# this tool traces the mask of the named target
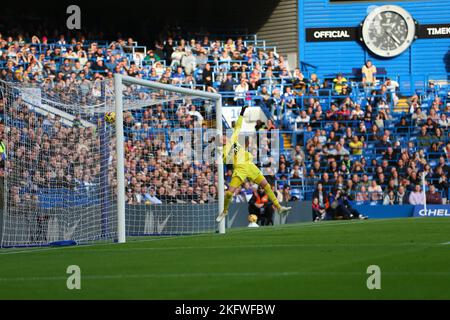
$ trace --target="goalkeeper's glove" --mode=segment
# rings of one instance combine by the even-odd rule
[[[240,116],[244,116],[244,114],[246,110],[248,107],[249,106],[244,106],[241,108],[240,115]]]

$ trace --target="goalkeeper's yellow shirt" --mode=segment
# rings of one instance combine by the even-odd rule
[[[223,159],[224,163],[230,163],[230,160],[234,167],[241,165],[253,164],[253,157],[251,153],[247,151],[239,144],[238,139],[239,135],[242,125],[243,120],[243,116],[239,116],[238,120],[236,121],[234,130],[231,139],[228,140],[224,148]],[[229,152],[232,151],[232,154]]]

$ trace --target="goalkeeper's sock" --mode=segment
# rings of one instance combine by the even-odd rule
[[[229,191],[225,191],[224,202],[224,210],[225,212],[228,211],[228,208],[233,196],[233,193]]]
[[[280,206],[279,202],[271,188],[270,184],[266,184],[264,187],[264,189],[269,198],[277,209],[280,209],[281,205]]]

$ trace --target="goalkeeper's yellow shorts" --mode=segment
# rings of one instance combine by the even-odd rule
[[[264,176],[258,167],[253,163],[249,163],[247,164],[241,164],[234,167],[234,169],[231,182],[230,181],[230,186],[234,187],[235,188],[239,187],[245,180],[247,178],[252,181],[258,184],[263,180],[264,180]]]

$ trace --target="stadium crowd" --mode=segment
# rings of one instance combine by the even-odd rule
[[[112,95],[112,79],[114,73],[215,92],[222,92],[225,106],[247,104],[260,106],[268,118],[267,129],[277,128],[292,131],[291,140],[294,146],[292,150],[284,150],[279,160],[279,170],[273,173],[285,201],[302,198],[300,190],[313,199],[320,219],[326,210],[332,216],[349,214],[338,212],[346,200],[387,204],[422,203],[420,184],[422,173],[427,173],[429,203],[442,202],[442,198],[448,198],[448,181],[450,153],[449,125],[450,97],[431,81],[426,88],[408,99],[408,111],[400,113],[395,110],[400,98],[399,83],[388,77],[377,78],[377,67],[369,60],[361,68],[361,78],[356,80],[340,73],[331,78],[321,79],[313,72],[304,72],[299,68],[292,69],[286,59],[275,50],[240,37],[223,41],[206,37],[184,40],[170,37],[158,42],[144,54],[135,52],[136,43],[130,38],[102,44],[79,38],[49,40],[45,37],[4,37],[0,34],[0,80],[31,84],[42,88],[49,97],[68,104],[88,105],[97,103]],[[179,102],[170,104],[163,103],[125,114],[125,126],[127,130],[126,155],[127,201],[131,204],[181,201],[196,202],[207,202],[215,199],[217,192],[210,165],[197,163],[192,166],[170,160],[171,143],[154,129],[163,129],[174,122],[184,127],[193,126],[196,121],[202,122],[208,115],[205,106]],[[60,126],[39,143],[38,160],[46,144],[58,150],[53,152],[56,157],[63,152],[62,141],[51,142],[59,136],[88,135],[85,140],[97,149],[99,138],[87,128],[66,128]],[[236,192],[235,201],[248,201],[253,189],[247,184]],[[29,139],[32,131],[27,126],[11,130],[11,135],[18,135],[23,139]],[[79,179],[89,175],[84,167],[79,174],[72,168],[63,174]],[[33,115],[21,106],[16,112],[25,120]],[[58,174],[48,168],[39,174],[43,177]],[[37,117],[39,121],[59,121]],[[227,170],[226,181],[230,174]]]
[[[202,42],[180,40],[177,46],[170,37],[164,44],[157,42],[153,50],[148,50],[146,55],[131,54],[134,44],[133,39],[124,40],[120,39],[107,46],[87,41],[83,39],[66,41],[63,36],[53,41],[35,36],[29,41],[20,36],[3,38],[0,34],[0,79],[9,82],[35,86],[40,88],[50,104],[55,100],[61,103],[56,107],[70,109],[70,105],[94,105],[111,96],[113,73],[119,73],[140,78],[214,91],[210,59],[220,63],[220,70],[245,70],[248,64],[240,62],[246,57],[251,59],[252,47],[244,51],[242,37],[235,42],[230,39],[223,43],[204,38]],[[174,163],[169,157],[171,144],[153,129],[162,129],[174,124],[185,127],[192,127],[195,122],[201,122],[208,111],[203,105],[198,112],[195,105],[185,105],[172,103],[148,107],[144,112],[129,112],[124,116],[127,141],[126,154],[127,202],[131,204],[148,202],[152,203],[171,202],[209,202],[217,196],[216,185],[208,164],[196,164],[190,167],[185,163]],[[74,168],[78,165],[82,168],[84,164],[70,158],[73,164],[67,167],[64,173],[64,183],[55,180],[56,171],[52,166],[36,170],[46,184],[52,187],[94,185],[98,184],[87,180],[99,176],[98,167],[96,172],[89,173],[79,169],[85,173],[82,178],[75,176]],[[62,126],[61,132],[52,129],[46,132],[52,153],[60,153],[65,141],[52,139],[56,136],[67,134],[64,130],[81,130],[82,128],[67,129]],[[40,116],[27,110],[26,105],[17,100],[14,104],[16,108],[11,111],[26,116],[18,122],[30,123],[36,120],[43,121]],[[15,129],[8,134],[19,135],[29,143],[37,143],[28,139],[30,128],[22,123],[14,123]],[[6,146],[13,156],[19,148],[18,144]],[[260,59],[273,58],[273,53],[267,54],[260,52]],[[34,176],[35,172],[26,172],[30,167],[20,174]],[[232,65],[230,56],[241,61]],[[98,154],[98,135],[96,141],[97,149],[90,152]],[[42,149],[42,144],[38,140],[36,148]],[[60,119],[45,119],[57,123]],[[3,106],[7,101],[7,97],[3,97]],[[37,159],[43,159],[38,151]],[[10,135],[8,141],[16,139]],[[167,165],[160,167],[163,160]],[[28,120],[29,116],[38,118]],[[81,120],[78,114],[76,122]],[[73,145],[69,150],[76,150]],[[28,190],[20,193],[28,194]],[[36,190],[35,184],[31,190]]]
[[[45,117],[31,110],[21,97],[15,97],[5,94],[6,87],[2,87],[0,106],[2,122],[0,124],[0,138],[2,143],[0,172],[2,177],[7,173],[10,193],[9,200],[13,206],[26,205],[37,205],[39,201],[38,195],[44,190],[52,190],[62,188],[70,190],[81,188],[88,191],[100,183],[101,159],[101,143],[99,135],[95,133],[92,127],[75,126],[71,127],[64,126],[60,117],[49,114]],[[11,106],[6,114],[4,113],[6,102]]]

